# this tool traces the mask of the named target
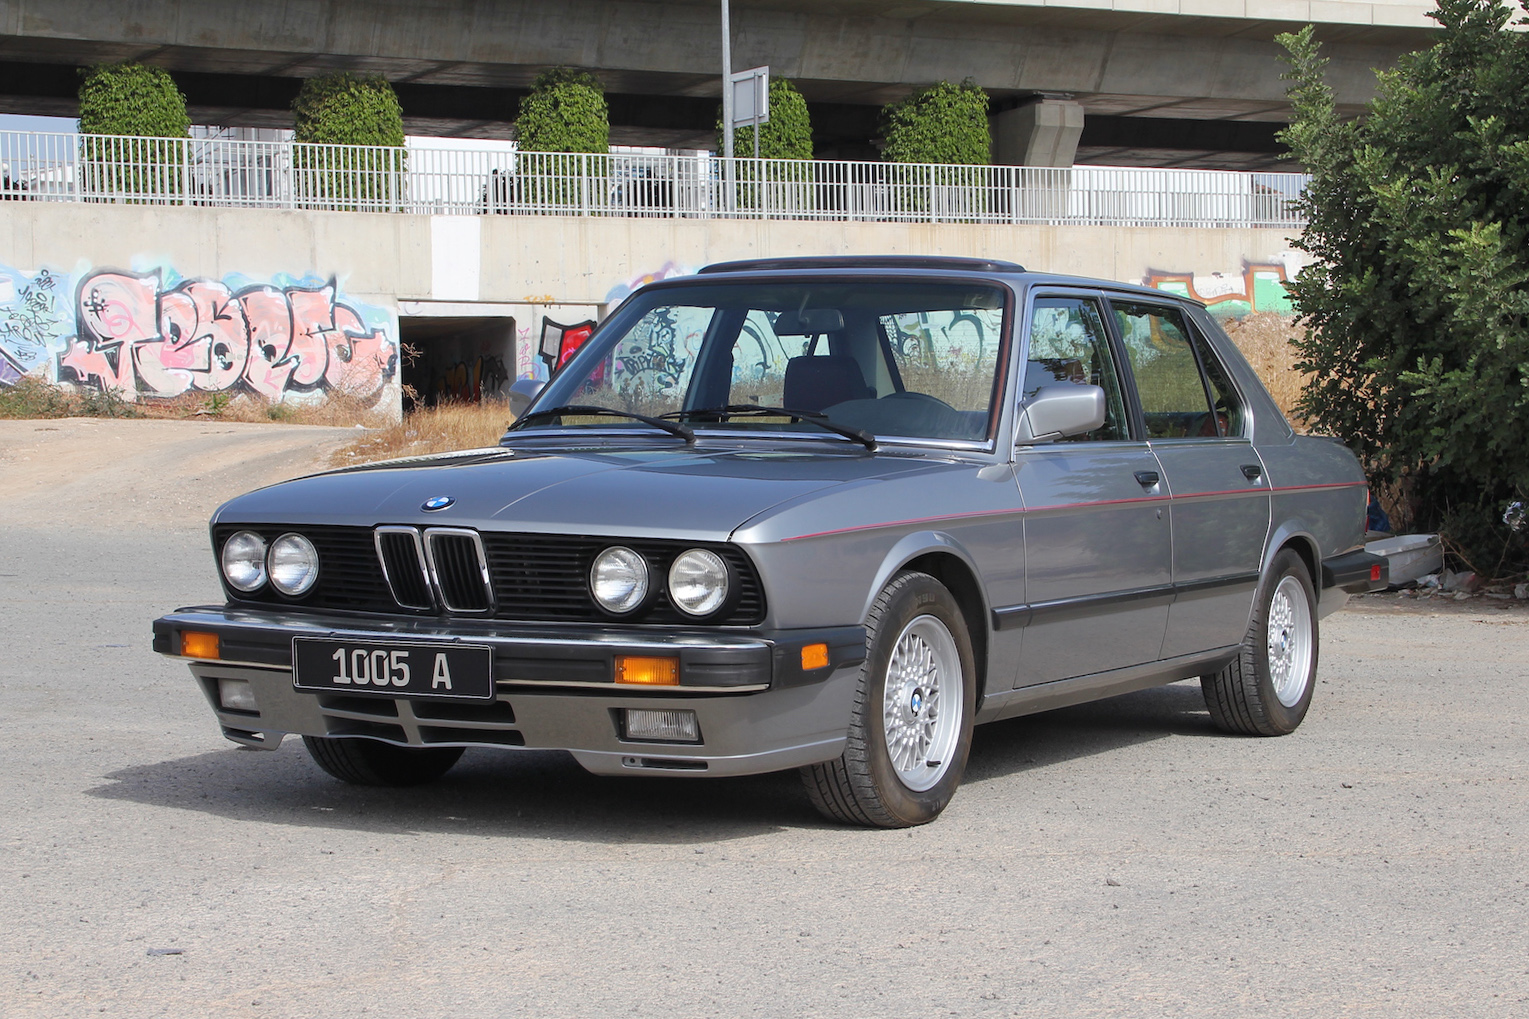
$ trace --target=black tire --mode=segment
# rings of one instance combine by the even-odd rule
[[[328,774],[347,783],[359,785],[399,787],[424,784],[436,781],[454,766],[463,754],[463,748],[441,747],[401,747],[371,739],[303,736],[303,742],[314,761]]]
[[[1278,552],[1258,589],[1248,630],[1236,659],[1219,673],[1201,677],[1202,693],[1213,722],[1224,731],[1236,734],[1275,736],[1289,734],[1300,726],[1309,708],[1315,684],[1319,643],[1316,598],[1309,571],[1298,553],[1288,548]],[[1293,614],[1288,626],[1278,625],[1279,633],[1270,632],[1271,609],[1284,619]],[[1292,662],[1288,655],[1303,640],[1310,654],[1296,653]],[[1304,615],[1297,603],[1304,599]]]
[[[926,573],[906,572],[896,575],[876,599],[867,619],[867,658],[861,669],[846,748],[839,759],[800,770],[812,804],[830,820],[879,828],[905,828],[930,822],[946,807],[961,782],[971,745],[975,702],[975,665],[971,639],[961,609],[947,589]],[[913,739],[899,748],[906,768],[900,773],[888,744],[886,690],[895,652],[906,637],[903,654],[928,651],[927,662],[958,662],[959,677],[945,677],[937,665],[925,670],[918,684],[902,674],[908,697],[896,701],[910,720],[900,726],[901,733]],[[933,705],[946,706],[957,690],[961,701],[956,711],[937,714]],[[914,735],[929,727],[932,741],[926,746]],[[920,773],[920,768],[937,768],[935,772]]]

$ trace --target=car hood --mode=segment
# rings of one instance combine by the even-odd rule
[[[411,524],[554,533],[726,540],[739,525],[775,506],[843,485],[861,484],[929,467],[928,456],[747,448],[705,449],[599,448],[549,451],[492,449],[344,469],[285,482],[233,499],[216,512],[213,523],[361,525]],[[449,497],[450,505],[434,512],[423,509],[426,501]]]

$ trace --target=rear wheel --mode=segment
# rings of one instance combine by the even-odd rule
[[[1288,547],[1278,553],[1260,586],[1248,630],[1236,659],[1218,674],[1201,677],[1202,691],[1213,722],[1224,731],[1241,734],[1284,735],[1294,731],[1303,721],[1312,699],[1318,656],[1318,630],[1315,593],[1307,567],[1299,555]]]
[[[877,598],[868,619],[868,655],[862,668],[846,748],[838,760],[801,769],[813,805],[829,819],[875,827],[896,828],[928,823],[945,808],[961,781],[971,743],[975,694],[974,654],[963,615],[949,591],[927,573],[905,572],[894,578]]]
[[[314,761],[325,771],[334,777],[351,784],[395,787],[425,784],[441,778],[462,756],[463,748],[439,747],[401,747],[371,739],[304,736],[303,741]]]

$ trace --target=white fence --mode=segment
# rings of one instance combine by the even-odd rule
[[[394,148],[219,139],[159,139],[95,135],[0,132],[0,200],[72,201],[411,213],[792,219],[1134,226],[1298,228],[1304,224],[1293,204],[1307,178],[1300,174],[1102,167],[1054,168],[735,159],[706,156],[593,155],[412,147]]]

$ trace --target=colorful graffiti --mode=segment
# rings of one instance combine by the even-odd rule
[[[1144,285],[1204,302],[1213,315],[1222,318],[1240,318],[1254,312],[1274,312],[1287,315],[1294,313],[1287,288],[1287,268],[1294,259],[1292,252],[1288,257],[1266,263],[1245,262],[1241,273],[1213,273],[1206,275],[1150,269],[1142,281]]]
[[[221,281],[203,278],[180,279],[170,270],[130,271],[104,268],[83,271],[73,277],[44,270],[31,275],[0,268],[0,349],[14,369],[56,381],[118,392],[126,400],[174,397],[189,391],[251,393],[274,403],[298,394],[337,392],[367,399],[375,398],[398,373],[396,327],[389,312],[342,298],[335,280],[281,278],[268,284],[234,276]]]
[[[540,356],[550,372],[555,372],[563,366],[591,336],[596,324],[592,319],[572,325],[563,325],[544,316],[542,324],[542,336],[539,348]]]
[[[41,371],[51,366],[55,340],[70,330],[67,295],[70,288],[68,279],[45,269],[30,275],[0,265],[0,384],[13,385],[22,375]]]
[[[432,402],[480,402],[486,395],[494,397],[509,378],[502,358],[494,355],[481,355],[470,362],[459,361],[437,374],[432,380],[431,389]]]
[[[642,286],[649,283],[673,277],[694,274],[695,270],[671,261],[665,263],[662,268],[651,272],[640,274],[624,282],[616,284],[606,295],[605,301],[608,312]]]

